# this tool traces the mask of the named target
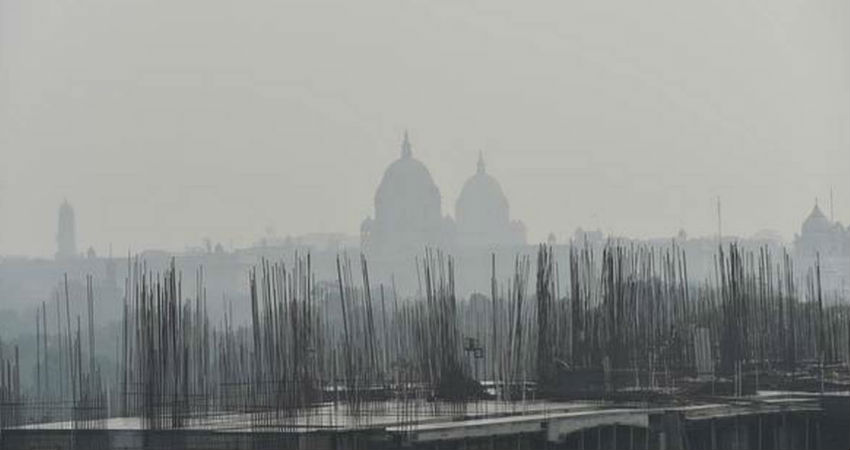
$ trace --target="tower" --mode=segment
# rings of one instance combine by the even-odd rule
[[[58,218],[57,233],[56,238],[57,246],[56,259],[69,259],[77,256],[76,241],[75,214],[73,209],[66,199],[59,207]]]

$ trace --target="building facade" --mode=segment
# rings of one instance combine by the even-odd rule
[[[794,259],[799,273],[806,277],[818,262],[820,267],[822,289],[829,294],[837,291],[842,293],[846,296],[850,291],[850,228],[845,227],[839,222],[826,217],[816,203],[812,210],[801,226],[800,233],[794,237]]]

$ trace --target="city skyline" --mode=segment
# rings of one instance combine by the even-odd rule
[[[706,207],[713,216],[708,218],[714,221],[703,234],[682,227],[645,233],[629,234],[626,230],[619,232],[613,227],[589,220],[586,224],[577,223],[573,229],[550,230],[539,236],[529,236],[528,243],[543,243],[553,235],[560,241],[568,240],[579,230],[601,232],[607,237],[648,240],[677,236],[681,231],[693,238],[717,237],[718,233],[718,218],[717,213],[718,199],[721,203],[722,236],[745,239],[754,238],[764,238],[775,239],[785,245],[791,246],[800,232],[801,225],[813,207],[819,207],[830,221],[845,226],[849,225],[835,212],[835,192],[830,188],[825,199],[814,197],[791,226],[768,226],[746,232],[737,232],[729,229],[725,202],[720,197],[707,199]],[[254,235],[244,234],[238,239],[222,235],[201,232],[185,241],[165,245],[156,243],[146,246],[130,244],[124,247],[119,246],[112,242],[93,242],[85,237],[93,233],[80,232],[83,237],[77,240],[77,253],[82,256],[89,251],[104,256],[118,250],[117,254],[132,253],[154,250],[160,251],[177,252],[199,249],[209,243],[222,246],[227,250],[252,247],[270,239],[281,241],[288,238],[299,238],[324,235],[330,236],[334,235],[351,240],[360,240],[362,223],[356,223],[354,228],[341,230],[328,229],[299,232],[290,232],[271,222]],[[52,258],[57,251],[55,238],[59,230],[54,217],[50,231],[52,240],[39,245],[39,253],[4,253],[0,245],[0,256],[20,256],[42,258]],[[460,189],[454,193],[454,198],[447,198],[444,188],[438,184],[444,217],[455,219],[455,201],[460,195]],[[70,204],[77,213],[75,201],[64,196],[58,205],[53,205],[53,212],[60,211]],[[374,216],[374,208],[370,207],[368,212],[360,220]],[[74,223],[88,223],[85,217],[76,217]],[[476,173],[472,170],[464,183]],[[510,192],[505,194],[512,206]],[[594,214],[591,219],[598,220],[598,216]],[[479,159],[484,152],[478,152]],[[779,231],[788,228],[788,232]],[[80,203],[88,204],[85,200]]]
[[[830,187],[835,192],[835,219],[850,222],[850,12],[846,1],[755,1],[749,8],[730,1],[687,6],[668,0],[648,5],[620,5],[543,3],[532,9],[509,2],[368,2],[356,7],[337,0],[237,8],[206,1],[200,16],[196,0],[174,1],[167,15],[145,2],[84,1],[53,8],[42,2],[2,2],[0,15],[0,254],[53,255],[56,206],[67,197],[78,211],[78,239],[99,249],[182,248],[205,238],[247,246],[272,227],[279,235],[330,232],[357,233],[361,219],[372,212],[372,197],[383,168],[396,156],[400,135],[409,128],[420,160],[429,168],[446,204],[455,200],[482,150],[533,242],[582,227],[636,237],[671,235],[684,228],[693,236],[716,233],[716,198],[722,199],[724,232],[744,236],[772,227],[789,241],[817,196],[826,211]]]
[[[836,0],[800,3],[784,0],[741,8],[736,1],[686,6],[666,0],[650,5],[541,4],[529,9],[509,2],[368,2],[356,7],[336,0],[236,9],[206,1],[199,17],[195,0],[174,1],[166,15],[147,3],[87,0],[53,10],[42,2],[3,2],[0,11],[0,254],[52,255],[56,206],[67,197],[78,209],[78,239],[101,249],[179,248],[207,237],[239,246],[250,243],[271,227],[282,235],[338,231],[356,234],[361,220],[371,212],[371,198],[384,166],[396,156],[400,135],[408,128],[447,203],[456,198],[482,150],[508,195],[514,214],[525,222],[530,242],[583,227],[637,237],[669,235],[684,227],[693,236],[716,232],[715,199],[723,199],[724,231],[744,236],[773,227],[788,241],[817,196],[824,206],[832,187],[837,220],[850,221],[850,81],[850,19],[847,2]]]
[[[545,0],[252,0],[0,0],[0,449],[95,449],[412,450],[849,448],[850,386],[850,0],[577,1]]]
[[[515,243],[523,246],[549,242],[553,238],[560,243],[565,243],[583,232],[595,233],[605,238],[610,238],[643,241],[656,241],[674,237],[678,239],[715,239],[720,235],[729,239],[759,242],[770,242],[792,248],[806,231],[806,223],[814,216],[819,216],[828,222],[830,227],[837,226],[840,233],[850,233],[850,225],[845,225],[834,213],[834,194],[831,190],[827,205],[823,205],[816,197],[809,212],[800,218],[791,236],[785,236],[770,228],[761,229],[748,235],[738,235],[722,229],[722,212],[718,197],[714,202],[715,230],[703,235],[690,234],[687,229],[681,228],[667,235],[662,234],[643,236],[616,234],[598,227],[580,225],[559,235],[554,232],[537,240],[523,239]],[[365,251],[364,236],[366,222],[372,223],[373,210],[361,223],[359,233],[351,233],[344,231],[317,231],[298,234],[283,234],[270,227],[252,240],[237,245],[233,240],[228,241],[218,240],[205,236],[196,241],[186,242],[178,248],[155,247],[128,249],[130,253],[142,253],[152,251],[173,253],[207,251],[231,251],[259,246],[298,245],[315,246],[319,242],[339,241],[340,249]],[[72,203],[65,197],[58,208],[58,223],[55,229],[54,255],[4,255],[0,256],[48,258],[54,257],[65,259],[90,255],[114,257],[113,244],[109,243],[105,249],[86,242],[78,242],[76,238],[76,214]],[[442,243],[423,244],[450,251],[455,247],[453,243],[460,198],[464,195],[462,190],[456,201],[443,204],[443,219],[449,221],[452,229],[439,231],[447,241]],[[464,187],[487,171],[483,153],[479,153],[476,172],[465,181]],[[511,223],[519,226],[525,236],[525,228],[522,220],[514,217]],[[467,230],[482,237],[488,234],[482,230]],[[495,184],[497,190],[501,191],[499,180],[488,176]],[[410,146],[406,131],[402,146]],[[474,246],[481,245],[494,237],[486,237]],[[491,202],[478,196],[475,201],[483,200],[487,205]],[[482,225],[492,218],[481,217]],[[436,192],[443,202],[443,194]],[[506,245],[495,241],[490,244]],[[467,198],[466,208],[471,206]],[[510,209],[510,201],[504,206]],[[488,214],[482,210],[478,214]]]

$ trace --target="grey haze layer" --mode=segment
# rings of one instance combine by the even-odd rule
[[[0,254],[54,255],[55,207],[68,197],[77,209],[79,241],[105,254],[110,243],[118,253],[153,248],[179,250],[208,236],[230,248],[245,247],[263,236],[335,231],[356,235],[362,218],[372,214],[372,197],[386,163],[397,156],[399,137],[409,127],[417,145],[417,157],[429,167],[446,205],[456,199],[481,149],[485,151],[489,172],[503,184],[515,216],[523,219],[532,243],[554,232],[561,238],[579,226],[638,237],[669,235],[684,227],[693,236],[715,231],[714,199],[723,198],[725,231],[748,236],[763,228],[776,229],[788,240],[816,196],[824,206],[831,185],[836,192],[835,217],[847,221],[850,192],[850,4],[843,0],[726,0],[707,2],[580,2],[325,0],[266,2],[100,0],[4,1],[0,2]]]

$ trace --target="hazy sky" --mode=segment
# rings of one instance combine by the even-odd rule
[[[118,253],[146,248],[181,249],[207,238],[238,246],[251,243],[272,227],[279,235],[334,231],[357,234],[361,219],[373,213],[373,195],[383,170],[398,154],[402,131],[409,127],[416,157],[428,166],[443,195],[443,212],[454,215],[454,203],[464,180],[474,172],[478,150],[483,150],[491,173],[501,181],[516,217],[526,222],[531,240],[570,233],[578,226],[637,236],[669,236],[684,227],[692,236],[715,232],[714,198],[723,198],[725,231],[746,236],[768,227],[790,239],[818,196],[826,212],[830,186],[835,189],[835,218],[850,221],[850,3],[846,0],[595,1],[443,0],[0,0],[0,254],[52,255],[55,250],[56,211],[64,197],[75,205],[80,249],[93,245],[102,254],[111,242]]]

